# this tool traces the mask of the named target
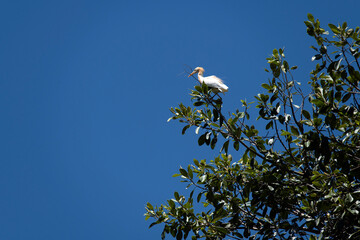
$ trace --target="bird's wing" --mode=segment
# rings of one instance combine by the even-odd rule
[[[204,78],[203,77],[203,81],[209,86],[213,88],[219,89],[221,92],[225,92],[229,89],[228,88],[223,82],[221,79],[215,76],[209,76]]]
[[[209,81],[214,82],[219,82],[223,84],[223,80],[214,75],[211,76],[205,77],[209,79]]]

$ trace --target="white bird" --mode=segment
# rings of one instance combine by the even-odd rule
[[[214,93],[221,92],[223,93],[228,91],[228,87],[225,85],[221,79],[213,75],[214,76],[203,77],[204,69],[201,67],[196,67],[192,73],[187,77],[189,77],[196,73],[198,73],[198,80],[201,84],[204,83],[215,90]]]

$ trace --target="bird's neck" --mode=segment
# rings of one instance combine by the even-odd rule
[[[203,83],[203,74],[204,73],[200,72],[198,74],[198,81],[201,83]]]

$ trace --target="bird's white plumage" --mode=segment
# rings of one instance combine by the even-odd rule
[[[198,80],[200,83],[204,83],[215,90],[215,92],[221,92],[223,93],[228,91],[228,87],[225,85],[221,79],[213,75],[214,76],[209,76],[205,77],[203,76],[204,70],[202,67],[198,67],[194,69],[194,70],[189,76],[189,77],[194,74],[197,73],[198,73]]]
[[[228,91],[228,87],[223,83],[221,79],[213,75],[213,76],[204,77],[202,76],[198,76],[199,81],[202,83],[204,82],[206,84],[210,87],[219,90],[220,92],[224,92]]]

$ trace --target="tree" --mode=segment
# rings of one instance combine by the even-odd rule
[[[187,238],[190,234],[193,239],[203,238],[210,239],[360,239],[360,101],[360,68],[359,61],[360,29],[348,28],[346,22],[338,26],[329,23],[332,37],[328,37],[329,33],[320,26],[320,22],[308,13],[308,21],[305,21],[308,35],[315,39],[317,47],[311,46],[317,53],[311,60],[318,62],[311,74],[309,82],[310,92],[306,95],[299,82],[295,81],[292,74],[297,66],[290,67],[285,58],[283,49],[274,50],[272,56],[267,58],[270,68],[271,79],[262,85],[264,92],[255,96],[259,110],[257,118],[265,123],[265,129],[257,129],[252,123],[248,109],[252,105],[243,100],[243,111],[237,110],[228,117],[222,113],[223,100],[206,85],[196,86],[191,94],[195,108],[181,104],[176,108],[171,108],[172,116],[169,120],[178,120],[185,124],[182,134],[190,127],[197,127],[196,132],[203,131],[198,140],[199,145],[207,144],[212,150],[221,143],[221,155],[211,161],[197,160],[186,168],[180,168],[177,176],[181,177],[191,190],[187,197],[175,192],[174,197],[158,207],[147,204],[145,217],[156,219],[150,226],[164,224],[162,239],[167,233],[178,239]],[[229,151],[241,151],[242,156],[239,161],[233,161]]]

